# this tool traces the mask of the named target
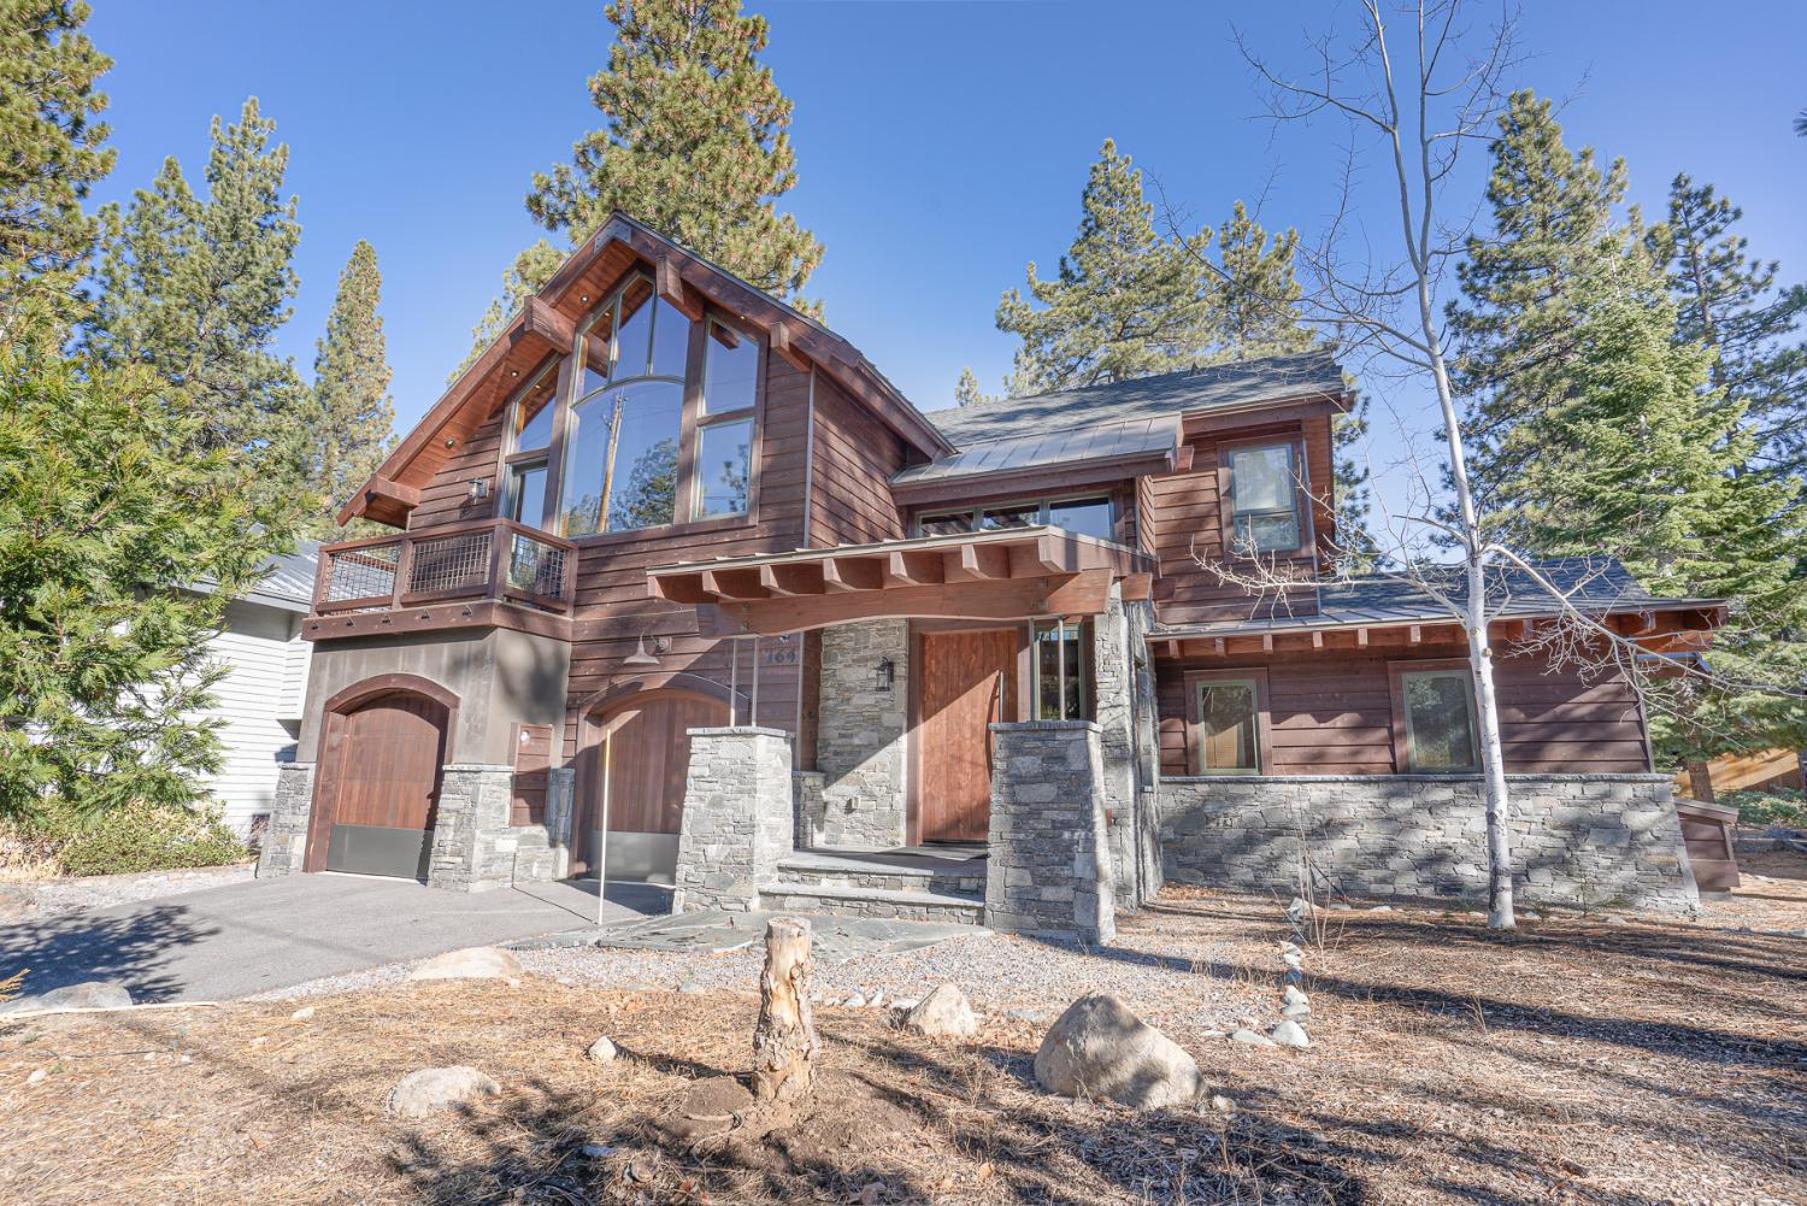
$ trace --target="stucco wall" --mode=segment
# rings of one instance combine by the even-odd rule
[[[1166,876],[1184,882],[1276,892],[1296,891],[1303,861],[1321,886],[1361,895],[1485,898],[1487,878],[1483,792],[1480,777],[1404,776],[1229,776],[1165,779],[1160,783],[1162,849]],[[1619,904],[1670,911],[1689,909],[1699,902],[1666,777],[1645,775],[1511,775],[1510,821],[1517,892],[1525,901],[1570,904]]]

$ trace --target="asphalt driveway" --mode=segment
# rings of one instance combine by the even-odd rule
[[[415,882],[326,874],[310,874],[236,883],[205,890],[8,924],[0,928],[0,978],[28,967],[24,992],[31,994],[86,980],[116,980],[126,985],[137,1002],[230,999],[394,962],[422,958],[462,947],[501,943],[595,924],[597,909],[595,882],[536,884],[476,894],[429,889]],[[664,910],[664,896],[659,890],[635,885],[610,884],[605,919],[625,920]]]

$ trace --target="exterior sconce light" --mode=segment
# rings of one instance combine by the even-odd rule
[[[669,649],[669,641],[664,636],[654,637],[652,653],[648,653],[644,632],[638,637],[636,652],[623,659],[622,668],[645,669],[658,669],[661,664],[659,657]]]
[[[888,658],[882,658],[877,665],[875,673],[875,687],[877,691],[889,693],[893,688],[895,670],[894,663]]]
[[[467,495],[469,501],[474,502],[480,501],[488,498],[490,494],[490,481],[486,478],[473,478],[468,482]]]

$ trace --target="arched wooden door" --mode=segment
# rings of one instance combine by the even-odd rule
[[[687,690],[653,690],[605,708],[593,718],[598,741],[593,745],[580,831],[583,835],[582,862],[587,873],[593,873],[601,843],[600,825],[605,812],[608,818],[607,879],[670,883],[673,875],[689,764],[689,729],[725,725],[728,719],[727,700]]]
[[[411,692],[388,692],[328,714],[307,861],[307,870],[329,870],[425,879],[431,850],[449,718],[448,709],[439,702]]]

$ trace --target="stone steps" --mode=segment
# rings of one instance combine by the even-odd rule
[[[974,925],[983,925],[984,902],[983,893],[964,893],[930,890],[926,885],[903,888],[808,882],[795,878],[781,865],[785,878],[760,886],[760,909],[771,911],[786,911]]]
[[[861,860],[856,856],[824,858],[802,854],[779,862],[777,870],[782,881],[827,888],[857,888],[907,892],[922,892],[983,897],[986,879],[984,860],[949,861],[946,868],[902,866],[886,862]]]

